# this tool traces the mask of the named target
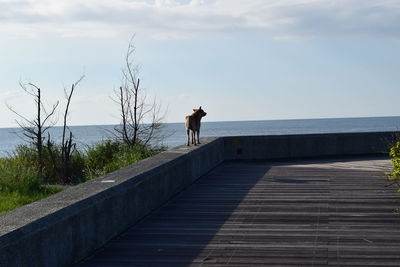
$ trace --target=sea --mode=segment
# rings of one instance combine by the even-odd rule
[[[203,137],[226,136],[271,135],[300,134],[359,132],[396,131],[400,131],[400,116],[394,116],[390,117],[378,117],[344,118],[312,119],[276,120],[238,121],[231,121],[211,122],[203,121],[200,136]],[[116,125],[89,125],[87,126],[69,126],[72,132],[78,148],[84,149],[106,139],[114,138],[113,130]],[[19,128],[0,128],[0,157],[7,157],[18,145],[26,143]],[[170,148],[184,144],[186,140],[185,126],[183,122],[181,123],[165,123],[162,131],[165,138],[161,144]],[[52,137],[56,140],[61,138],[62,131],[62,127],[54,127],[49,130]]]

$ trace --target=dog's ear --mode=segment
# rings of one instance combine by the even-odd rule
[[[202,108],[200,105],[199,109],[201,110]]]

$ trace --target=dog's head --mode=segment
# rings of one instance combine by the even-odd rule
[[[201,115],[199,116],[202,117],[203,117],[207,115],[207,113],[203,110],[201,106],[200,105],[199,109],[193,109],[194,113]]]

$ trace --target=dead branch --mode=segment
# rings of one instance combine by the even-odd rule
[[[121,85],[117,91],[115,91],[115,97],[113,100],[118,103],[120,111],[121,123],[115,129],[117,138],[128,145],[134,145],[137,143],[147,144],[154,143],[162,139],[161,129],[163,125],[162,121],[165,116],[161,116],[161,105],[154,100],[152,103],[148,103],[146,92],[141,86],[141,81],[139,77],[139,68],[135,61],[134,57],[136,50],[134,43],[134,35],[128,45],[125,56],[124,68],[122,70],[122,78]]]

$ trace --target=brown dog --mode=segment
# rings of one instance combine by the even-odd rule
[[[201,105],[199,109],[193,109],[193,113],[190,115],[185,117],[186,124],[187,142],[187,146],[191,145],[190,144],[190,133],[192,137],[192,144],[196,145],[201,143],[200,142],[199,137],[200,130],[201,118],[207,115],[207,113],[202,110]],[[196,140],[196,133],[197,135],[197,143]]]

